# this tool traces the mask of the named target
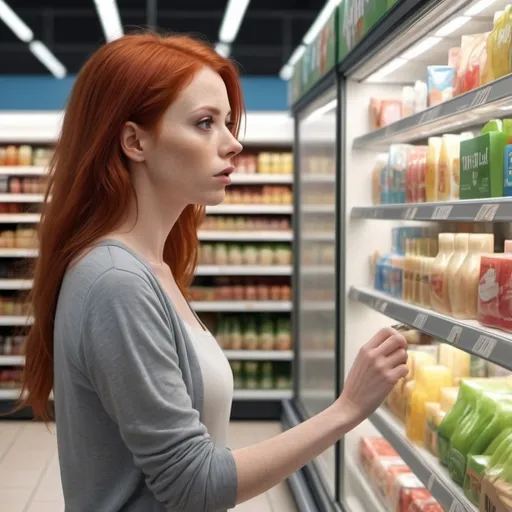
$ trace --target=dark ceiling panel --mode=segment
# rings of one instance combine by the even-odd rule
[[[243,74],[256,75],[277,75],[325,3],[325,0],[251,0],[237,39],[232,47],[232,57],[239,62]],[[6,0],[34,32],[36,38],[44,41],[66,67],[70,75],[76,73],[87,58],[104,40],[100,23],[92,0]],[[158,11],[158,28],[170,32],[182,32],[196,34],[212,43],[216,43],[227,0],[156,0]],[[0,74],[48,74],[48,72],[28,50],[27,46],[19,42],[9,29],[0,20]],[[123,25],[127,33],[147,28],[147,0],[117,0]]]

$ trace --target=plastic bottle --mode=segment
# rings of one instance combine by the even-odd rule
[[[458,157],[460,142],[459,143],[460,137],[456,135],[448,134],[442,136],[441,148],[439,155],[437,185],[437,201],[447,201],[452,199],[452,171],[455,159]]]
[[[455,289],[459,289],[458,298],[451,306],[452,314],[455,318],[463,319],[476,319],[478,315],[478,289],[480,273],[480,263],[482,254],[490,254],[494,252],[494,234],[470,234],[469,238],[468,251],[461,265],[455,275],[453,281]]]
[[[447,268],[454,251],[455,234],[451,233],[441,233],[438,238],[439,242],[439,252],[432,265],[430,277],[431,305],[434,310],[444,314],[450,314],[450,306],[446,278],[446,274]]]
[[[506,146],[504,150],[504,162],[503,191],[503,196],[508,197],[512,196],[512,138],[509,138]]]
[[[427,162],[426,166],[425,187],[426,202],[433,202],[437,200],[437,196],[438,184],[437,185],[439,160],[442,142],[442,138],[438,137],[430,137],[428,140],[428,146],[426,162]]]
[[[454,252],[451,258],[446,271],[446,276],[450,306],[452,312],[457,302],[465,303],[467,297],[461,295],[456,276],[468,253],[469,247],[469,234],[465,233],[458,233],[455,235],[454,248]]]

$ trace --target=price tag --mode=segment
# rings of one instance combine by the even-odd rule
[[[497,343],[497,340],[483,335],[481,335],[478,339],[473,348],[474,353],[481,356],[485,358],[489,358]]]
[[[431,475],[428,480],[427,485],[428,490],[431,492],[435,482],[436,482],[436,478],[434,474],[431,474]]]
[[[403,219],[406,220],[413,220],[415,217],[417,213],[418,209],[417,207],[411,207],[404,210],[403,215]]]
[[[385,301],[380,299],[376,299],[374,303],[374,309],[384,314],[388,306],[388,303]]]
[[[477,221],[485,221],[489,222],[493,221],[499,208],[499,205],[482,205],[479,210],[474,220]]]
[[[439,105],[424,111],[421,116],[420,118],[420,122],[419,124],[429,123],[438,118],[441,111],[441,106]]]
[[[448,336],[447,341],[454,344],[454,345],[458,345],[462,332],[462,327],[458,326],[453,326]]]
[[[429,317],[425,314],[421,313],[418,313],[413,323],[413,326],[416,328],[421,330],[424,326],[428,318]]]
[[[487,102],[489,98],[492,88],[492,86],[487,86],[477,91],[471,103],[471,108],[474,108],[479,106]]]
[[[449,205],[447,206],[441,206],[435,207],[434,211],[431,217],[432,220],[444,220],[448,219],[453,208],[453,206]]]

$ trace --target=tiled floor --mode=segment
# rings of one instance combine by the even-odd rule
[[[0,423],[0,512],[62,512],[64,509],[57,454],[55,432],[53,426],[48,430],[43,424],[30,422],[19,422],[5,421]],[[286,484],[285,483],[235,508],[236,512],[296,512],[296,507]],[[281,432],[279,423],[259,422],[238,422],[230,424],[230,445],[233,450],[264,440]]]

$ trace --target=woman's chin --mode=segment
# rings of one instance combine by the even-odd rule
[[[215,206],[219,205],[224,202],[225,196],[225,189],[223,189],[223,190],[210,193],[208,196],[203,198],[203,200],[197,203],[203,206]]]

